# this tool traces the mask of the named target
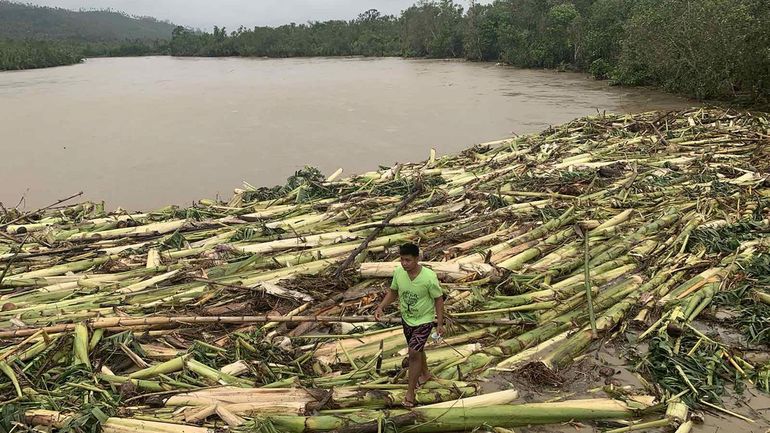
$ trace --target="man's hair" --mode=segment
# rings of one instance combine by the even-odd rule
[[[399,254],[402,255],[408,256],[419,257],[419,247],[416,245],[412,243],[405,243],[399,247]]]

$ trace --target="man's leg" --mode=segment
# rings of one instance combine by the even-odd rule
[[[407,338],[409,350],[408,360],[409,362],[408,372],[409,384],[405,399],[407,404],[412,403],[416,403],[415,396],[415,390],[420,383],[428,380],[430,376],[427,370],[427,360],[424,352],[424,348],[433,327],[429,324],[416,327],[405,327]]]
[[[427,358],[424,350],[420,352],[421,358],[421,373],[419,377],[419,382],[423,384],[430,380],[432,376],[428,369],[427,362]]]
[[[418,379],[419,380],[418,385],[424,384],[429,381],[433,377],[428,369],[426,353],[425,353],[424,349],[420,351],[421,359],[421,373]],[[428,337],[432,330],[434,324],[428,324],[422,326],[420,330],[421,335],[424,335],[425,341],[427,341]]]
[[[416,404],[416,397],[415,392],[419,378],[422,373],[422,360],[425,353],[412,349],[410,346],[408,354],[409,365],[408,370],[408,388],[405,397],[405,404]]]

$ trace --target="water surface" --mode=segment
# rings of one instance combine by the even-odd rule
[[[578,74],[531,70],[457,61],[340,58],[278,59],[144,57],[91,59],[80,65],[0,74],[0,202],[13,207],[22,196],[27,209],[40,207],[82,190],[86,199],[106,200],[108,208],[149,209],[169,204],[188,204],[200,198],[228,197],[244,180],[254,185],[275,185],[308,163],[329,174],[341,166],[348,175],[399,162],[424,160],[433,146],[440,155],[457,152],[473,144],[531,132],[599,111],[626,112],[681,108],[694,103],[648,89],[611,87]]]

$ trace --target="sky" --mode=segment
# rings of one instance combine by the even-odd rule
[[[232,31],[241,25],[248,28],[265,25],[274,26],[293,22],[300,23],[333,19],[352,19],[365,10],[374,8],[385,14],[398,14],[404,9],[414,4],[417,0],[23,0],[22,2],[70,9],[91,8],[103,9],[109,8],[126,12],[132,15],[152,16],[162,20],[168,20],[181,25],[208,30],[212,29],[214,25],[223,26]],[[468,0],[459,0],[467,7]]]

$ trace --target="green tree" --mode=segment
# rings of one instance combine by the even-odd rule
[[[609,77],[613,67],[618,61],[626,34],[624,26],[630,17],[636,0],[598,0],[589,8],[584,24],[581,49],[577,61],[578,66],[584,69],[589,69],[594,76],[601,79]]]
[[[403,13],[401,19],[403,24],[402,39],[404,56],[424,56],[438,58],[463,56],[463,8],[450,0],[432,1],[422,0],[417,4],[407,9]]]
[[[573,3],[563,3],[555,5],[548,10],[545,19],[545,30],[542,40],[542,50],[546,51],[542,54],[542,66],[551,67],[569,63],[574,64],[576,60],[578,48],[580,43],[579,38],[580,15]]]
[[[630,84],[656,84],[672,91],[688,94],[700,98],[734,97],[739,93],[747,92],[758,96],[766,91],[768,74],[767,45],[761,47],[755,42],[767,34],[767,13],[754,0],[710,0],[690,1],[668,0],[646,0],[638,3],[632,17],[627,24],[627,35],[621,53],[616,77],[619,82]]]

